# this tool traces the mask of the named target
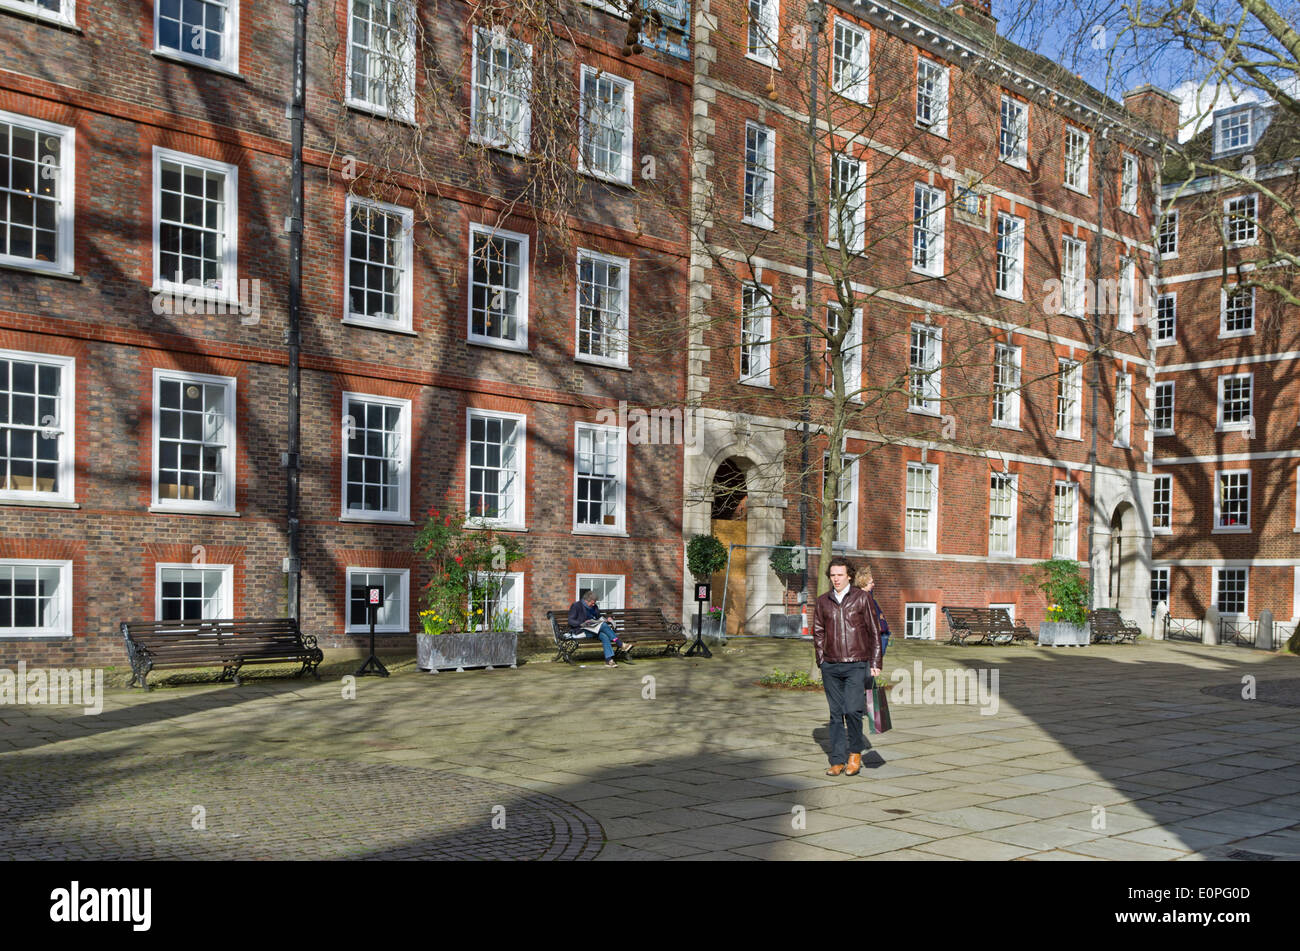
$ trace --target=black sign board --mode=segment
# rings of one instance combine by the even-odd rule
[[[710,590],[712,586],[708,583],[697,583],[695,587],[695,600],[698,602],[706,602],[710,601],[711,595]]]

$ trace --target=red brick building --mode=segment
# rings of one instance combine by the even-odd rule
[[[680,43],[665,31],[639,55],[621,55],[627,24],[601,10],[574,5],[568,83],[584,93],[580,139],[572,144],[575,198],[560,221],[569,241],[548,241],[526,196],[508,208],[499,198],[549,121],[515,93],[530,69],[531,37],[474,28],[468,5],[443,5],[411,22],[405,3],[328,0],[309,7],[302,334],[302,625],[326,646],[359,643],[362,586],[382,579],[381,633],[413,632],[425,573],[410,544],[427,510],[468,511],[520,536],[527,556],[501,597],[516,627],[542,630],[547,609],[568,607],[580,586],[598,586],[607,605],[670,603],[679,596],[682,446],[633,444],[601,411],[681,404],[685,375],[648,342],[685,317],[687,226],[655,210],[651,187],[685,189],[686,159],[679,130],[689,122],[690,74]],[[4,0],[0,11],[0,397],[5,456],[0,505],[0,661],[120,663],[124,656],[116,627],[122,619],[281,614],[285,609],[286,287],[292,6],[222,0],[93,5],[63,0]],[[417,144],[376,174],[377,145],[401,126]],[[448,114],[424,115],[421,94],[440,78],[451,91]],[[474,137],[491,147],[471,168],[463,142]],[[645,154],[657,157],[653,178],[643,176]]]
[[[1168,210],[1162,220],[1159,300],[1153,337],[1156,348],[1155,412],[1156,492],[1152,601],[1166,600],[1174,618],[1201,618],[1212,604],[1228,622],[1253,621],[1266,609],[1279,622],[1300,619],[1300,512],[1296,486],[1300,468],[1300,375],[1296,374],[1300,345],[1294,301],[1297,290],[1293,267],[1284,263],[1300,241],[1295,222],[1274,196],[1294,206],[1300,194],[1295,181],[1300,139],[1294,120],[1276,106],[1244,103],[1215,111],[1207,127],[1184,144],[1185,155],[1165,165],[1162,196]]]
[[[827,429],[834,423],[827,400],[813,399],[811,453],[805,469],[799,431],[805,338],[812,338],[814,395],[826,387],[826,339],[814,324],[853,323],[843,363],[850,403],[844,449],[855,461],[840,481],[834,547],[869,565],[895,631],[923,638],[940,633],[944,605],[1007,605],[1017,619],[1042,622],[1046,604],[1021,578],[1034,562],[1056,556],[1087,562],[1091,540],[1098,605],[1114,605],[1148,626],[1151,482],[1146,392],[1152,366],[1139,286],[1151,277],[1156,142],[1140,115],[1150,98],[1138,93],[1130,112],[1054,64],[1001,38],[987,5],[906,2],[824,3],[820,28],[797,0],[710,0],[697,8],[693,50],[695,65],[691,393],[700,401],[699,447],[686,456],[685,534],[710,531],[745,548],[746,564],[729,578],[729,615],[752,633],[768,631],[768,616],[784,613],[782,590],[764,547],[800,538],[799,499],[807,484],[811,513],[804,536],[816,548]],[[806,237],[811,69],[818,77],[813,239]]]

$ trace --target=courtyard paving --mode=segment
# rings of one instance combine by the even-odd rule
[[[619,860],[970,860],[1287,860],[1300,856],[1300,658],[1235,648],[1159,642],[1082,648],[958,647],[913,641],[891,645],[886,673],[985,670],[997,673],[997,703],[893,703],[894,730],[874,738],[860,777],[825,777],[826,707],[822,694],[756,686],[774,668],[808,668],[812,649],[806,642],[734,639],[711,658],[644,658],[612,670],[595,661],[570,668],[539,654],[518,668],[429,675],[398,659],[392,678],[343,679],[358,663],[346,653],[330,655],[321,683],[249,673],[241,685],[172,682],[151,692],[111,687],[98,717],[67,707],[0,705],[0,858],[131,859],[545,858]],[[916,690],[916,699],[953,701],[954,678],[941,689]]]

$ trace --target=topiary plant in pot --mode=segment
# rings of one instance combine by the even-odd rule
[[[687,546],[687,568],[698,582],[707,582],[713,574],[726,568],[728,559],[727,549],[716,536],[710,535],[697,535],[691,538]]]
[[[1036,587],[1045,594],[1049,603],[1045,621],[1039,628],[1039,644],[1084,646],[1090,642],[1089,629],[1089,608],[1091,597],[1091,585],[1081,576],[1077,561],[1066,559],[1052,559],[1035,564],[1032,571],[1023,577],[1023,581]]]

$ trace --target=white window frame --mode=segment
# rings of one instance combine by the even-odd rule
[[[62,0],[59,12],[54,12],[36,5],[36,0],[0,0],[0,11],[9,10],[23,16],[56,24],[75,27],[75,12],[76,0]]]
[[[1120,210],[1131,215],[1136,215],[1138,210],[1139,163],[1136,156],[1128,152],[1123,152],[1121,165]]]
[[[526,468],[527,430],[527,417],[516,413],[467,408],[465,419],[465,513],[474,523],[505,530],[523,531],[526,526],[527,473]],[[472,477],[472,453],[471,449],[472,421],[475,418],[512,420],[516,423],[514,437],[514,457],[517,463],[510,500],[511,518],[492,517],[475,515],[471,507]]]
[[[1171,346],[1176,342],[1177,330],[1177,296],[1176,292],[1159,293],[1156,302],[1152,340],[1153,346]],[[1161,336],[1160,330],[1161,303],[1166,300],[1170,300],[1170,333],[1166,336]]]
[[[238,421],[236,415],[237,378],[186,372],[155,367],[153,371],[152,404],[152,421],[151,512],[176,512],[227,515],[234,514],[237,486]],[[184,386],[189,383],[219,385],[226,387],[224,403],[226,439],[221,476],[222,491],[220,499],[212,501],[159,498],[159,474],[161,459],[161,385],[164,380],[180,382]]]
[[[1254,417],[1253,408],[1254,387],[1253,382],[1253,372],[1226,374],[1218,377],[1217,386],[1216,432],[1248,431]],[[1225,390],[1227,381],[1245,379],[1249,381],[1250,394],[1248,407],[1249,411],[1244,420],[1225,421]]]
[[[1152,534],[1172,534],[1172,497],[1173,477],[1169,474],[1154,474],[1152,482]],[[1157,517],[1163,505],[1166,524],[1160,526],[1157,522]],[[1161,485],[1167,487],[1163,493],[1159,490]],[[1162,493],[1165,497],[1162,501],[1161,497]]]
[[[1062,438],[1081,439],[1082,364],[1080,361],[1058,357],[1057,392],[1056,435]],[[1063,399],[1073,409],[1066,420],[1067,427],[1061,427],[1061,412]]]
[[[1164,213],[1159,222],[1156,241],[1157,253],[1161,260],[1170,260],[1179,257],[1179,239],[1180,209],[1169,209]],[[1166,245],[1172,243],[1172,250],[1165,250]]]
[[[8,254],[0,254],[0,264],[60,274],[72,274],[74,270],[74,256],[75,248],[74,229],[76,182],[75,168],[76,134],[74,129],[10,112],[0,111],[0,123],[21,127],[37,133],[38,142],[41,137],[50,136],[59,138],[59,166],[37,160],[39,170],[35,173],[39,177],[46,175],[48,169],[53,169],[57,207],[56,216],[56,260],[50,262]]]
[[[992,603],[988,604],[988,609],[1002,609],[1006,611],[1009,619],[1014,626],[1015,620],[1015,611],[1016,607],[1015,603],[1007,603]]]
[[[848,99],[866,105],[869,98],[870,30],[836,16],[831,36],[831,90]],[[847,39],[851,37],[859,42],[853,47],[857,55],[847,58],[840,56],[842,34]],[[861,79],[855,82],[846,82],[846,67],[861,75]]]
[[[1027,169],[1028,139],[1028,121],[1029,105],[1004,93],[1001,97],[999,135],[999,160],[1022,170]]]
[[[997,216],[997,225],[995,255],[995,292],[998,296],[1016,300],[1023,300],[1024,255],[1025,251],[1025,220],[1000,211]]]
[[[866,213],[866,170],[864,161],[836,151],[831,157],[832,165],[829,185],[830,203],[828,207],[828,245],[839,248],[839,234],[846,231],[848,239],[846,250],[860,253],[865,247]],[[841,203],[837,198],[836,188],[842,182],[841,169],[853,167],[855,176],[850,190]]]
[[[626,367],[628,363],[629,345],[629,315],[630,261],[626,258],[605,254],[588,249],[579,248],[576,257],[575,282],[575,361],[610,366]],[[619,305],[615,326],[612,331],[606,329],[605,336],[615,338],[617,345],[617,356],[611,357],[582,352],[582,324],[583,296],[582,265],[586,260],[619,269]]]
[[[1220,602],[1221,586],[1221,573],[1230,571],[1243,573],[1244,577],[1242,592],[1242,610],[1238,612],[1228,612],[1220,611],[1220,618],[1249,618],[1250,567],[1236,566],[1214,566],[1210,568],[1212,596],[1210,602],[1217,610]]]
[[[855,307],[849,329],[845,336],[841,346],[841,352],[846,398],[855,402],[862,402],[862,326],[863,310]],[[835,301],[829,301],[826,306],[828,332],[833,330],[838,331],[838,327],[832,327],[832,321],[838,322],[841,306]],[[825,389],[828,396],[834,393],[829,378]]]
[[[0,558],[0,567],[30,567],[43,568],[56,567],[60,570],[58,604],[57,611],[60,624],[54,628],[0,628],[0,638],[29,638],[33,639],[52,638],[65,638],[73,636],[72,613],[73,609],[72,586],[72,574],[73,561],[68,560],[7,558]]]
[[[989,511],[988,554],[990,558],[1013,558],[1017,556],[1018,474],[991,472],[989,480]],[[1010,487],[1009,516],[1002,516],[1007,518],[1009,550],[1001,551],[995,550],[994,539],[993,483],[995,479],[1005,481]]]
[[[226,21],[222,39],[225,55],[219,60],[190,52],[186,49],[178,49],[162,45],[160,23],[162,11],[162,0],[153,0],[154,52],[160,55],[238,75],[239,69],[238,47],[240,38],[239,19],[239,0],[215,0],[215,5],[226,8]],[[182,45],[188,47],[192,44],[183,40]],[[210,4],[214,0],[204,0]]]
[[[153,281],[151,292],[180,294],[187,298],[195,298],[232,304],[238,302],[238,235],[240,223],[238,197],[238,166],[154,146],[153,151],[152,213]],[[181,283],[161,275],[162,177],[161,165],[164,161],[177,163],[224,175],[225,179],[222,215],[224,227],[222,233],[224,245],[220,260],[222,272],[222,287],[210,288],[199,285]]]
[[[483,146],[517,154],[528,154],[531,142],[532,45],[508,35],[504,41],[526,64],[517,68],[524,72],[518,83],[527,86],[527,95],[522,97],[523,101],[519,126],[497,136],[484,135],[479,127],[490,120],[496,128],[499,115],[489,116],[481,112],[479,98],[479,47],[481,42],[494,43],[489,31],[481,27],[475,27],[472,38],[470,77],[471,106],[469,134],[470,141]],[[490,88],[506,88],[516,82],[508,75],[503,83],[493,87],[491,76],[484,82]],[[507,72],[512,73],[516,71],[513,67]],[[496,36],[505,35],[497,32]]]
[[[1252,111],[1249,107],[1244,109],[1236,110],[1215,116],[1214,121],[1214,156],[1250,148],[1253,142],[1253,120]],[[1225,127],[1231,122],[1235,128],[1240,128],[1242,124],[1235,121],[1244,118],[1245,138],[1244,144],[1228,145],[1225,141]]]
[[[1213,521],[1212,534],[1246,534],[1252,532],[1251,514],[1253,481],[1252,471],[1248,469],[1231,469],[1227,470],[1215,470],[1212,484],[1213,488]],[[1222,503],[1223,499],[1222,484],[1223,477],[1238,476],[1245,474],[1245,522],[1232,525],[1222,525]]]
[[[580,138],[579,145],[579,160],[581,172],[594,177],[622,184],[631,184],[633,175],[633,148],[635,93],[635,85],[632,80],[585,65],[581,69],[579,92]],[[600,82],[607,82],[621,90],[623,99],[623,125],[621,131],[620,174],[612,174],[608,171],[590,165],[588,161],[588,129],[592,127],[588,114],[589,100],[587,93],[587,81],[593,78],[599,88]],[[596,126],[606,128],[613,126]]]
[[[1062,310],[1065,315],[1082,318],[1086,316],[1087,304],[1087,281],[1086,242],[1065,235],[1062,246],[1061,278],[1062,286]]]
[[[910,325],[909,340],[909,401],[908,412],[912,412],[935,416],[940,414],[942,399],[942,327],[930,324],[914,322]],[[914,338],[917,333],[921,333],[927,341],[932,341],[933,346],[925,348],[929,358],[925,364],[919,365],[913,362]]]
[[[994,364],[994,386],[991,425],[999,428],[1020,429],[1020,392],[1022,369],[1022,348],[1011,344],[995,343]],[[1009,384],[1001,382],[999,378],[1001,370],[1005,366],[1010,366],[1013,379]],[[1012,358],[1009,364],[1001,361],[1000,356],[1008,352]],[[998,411],[999,397],[1002,401],[1003,411],[1000,418]]]
[[[1256,331],[1256,288],[1252,286],[1244,289],[1249,291],[1250,297],[1250,327],[1243,329],[1228,330],[1228,314],[1230,298],[1241,289],[1238,284],[1230,287],[1221,287],[1220,292],[1220,308],[1219,339],[1226,339],[1253,335]]]
[[[745,158],[742,209],[742,222],[768,229],[774,228],[775,150],[775,131],[768,126],[746,121]],[[757,193],[757,187],[751,190],[750,181],[761,184],[761,203],[755,202],[754,214],[746,214],[746,208],[751,202],[751,196]],[[751,151],[756,155],[755,162],[751,163],[750,158]],[[751,138],[755,144],[751,150]]]
[[[1152,567],[1149,596],[1153,617],[1157,606],[1162,600],[1167,606],[1171,593],[1171,568],[1166,566]],[[1156,587],[1164,592],[1165,597],[1158,601],[1153,597]],[[1157,578],[1163,578],[1163,583],[1158,583]]]
[[[625,525],[627,493],[627,454],[628,443],[626,430],[619,427],[579,421],[574,424],[572,530],[575,534],[626,535]],[[614,524],[602,524],[580,523],[578,519],[579,499],[579,480],[581,476],[578,463],[580,435],[584,429],[614,437],[618,450],[618,464],[614,484],[617,497]]]
[[[468,245],[467,298],[467,339],[470,343],[502,349],[527,352],[528,346],[528,325],[530,282],[530,264],[529,239],[528,235],[501,229],[497,229],[471,222]],[[516,333],[513,340],[474,333],[474,294],[475,238],[480,235],[490,238],[498,238],[519,243],[520,249],[519,282],[515,320]]]
[[[909,602],[905,604],[903,617],[904,623],[904,639],[935,640],[935,627],[936,607],[935,603],[925,603]],[[923,631],[928,630],[928,636],[924,633],[910,633],[914,628],[914,624],[921,624]],[[912,615],[918,615],[914,621]]]
[[[912,271],[931,276],[944,276],[944,256],[946,211],[945,192],[916,182],[914,188],[912,243]],[[924,246],[924,261],[917,262],[918,246]]]
[[[840,520],[840,503],[846,503],[845,512],[844,539],[837,530],[833,536],[833,548],[843,550],[857,550],[858,474],[857,457],[842,449],[841,457],[842,461],[841,481],[835,492],[835,523],[837,528]],[[829,452],[823,455],[823,493],[829,480]],[[850,491],[847,498],[841,497],[841,491],[846,488]]]
[[[771,354],[771,287],[748,281],[742,284],[740,342],[739,383],[765,387],[770,386]],[[749,357],[750,372],[745,374],[743,363],[747,352]],[[758,339],[751,343],[746,343],[746,335],[758,333]],[[745,307],[745,296],[751,295],[753,307]],[[745,327],[747,322],[758,321],[758,329]]]
[[[163,583],[162,574],[164,570],[212,571],[218,573],[221,579],[220,598],[220,607],[212,619],[226,619],[234,617],[233,596],[233,565],[228,564],[190,563],[170,563],[158,562],[155,567],[155,620],[163,622]]]
[[[343,278],[344,309],[343,323],[377,329],[411,331],[413,323],[413,209],[348,195],[345,206],[344,262]],[[398,313],[391,319],[352,312],[351,303],[352,282],[351,278],[353,219],[354,212],[359,206],[381,214],[396,217],[400,222],[402,234],[398,247],[399,263],[398,270],[400,275],[397,296]]]
[[[345,390],[342,394],[341,452],[340,519],[346,521],[381,522],[406,522],[410,520],[410,495],[412,456],[411,426],[412,400],[380,396]],[[348,407],[351,399],[386,406],[396,406],[401,411],[399,428],[397,433],[401,446],[401,457],[398,461],[398,511],[390,512],[348,508],[348,462],[349,458],[348,445],[351,429],[357,422],[348,423]]]
[[[1121,332],[1133,332],[1135,328],[1135,300],[1136,260],[1130,256],[1122,256],[1118,270],[1118,295],[1117,330]]]
[[[1077,561],[1078,555],[1079,486],[1078,482],[1054,480],[1053,486],[1052,515],[1052,557]],[[1057,526],[1067,524],[1066,520],[1057,520],[1057,497],[1059,488],[1065,488],[1069,503],[1069,536],[1064,546],[1057,546]],[[1063,547],[1068,553],[1060,553]]]
[[[355,0],[349,0],[347,11],[347,42],[345,66],[345,101],[348,106],[377,115],[390,117],[404,122],[414,122],[415,118],[416,30],[415,5],[402,0],[372,0],[371,6],[375,2],[393,3],[397,6],[399,15],[405,14],[407,18],[405,44],[401,50],[368,51],[371,57],[369,65],[386,60],[399,74],[368,79],[371,86],[383,83],[385,105],[358,96],[353,87]]]
[[[1174,435],[1174,416],[1176,395],[1175,380],[1157,381],[1153,387],[1153,398],[1151,410],[1151,427],[1154,436]],[[1169,395],[1168,399],[1169,409],[1169,427],[1160,427],[1158,412],[1161,401],[1160,394],[1162,389],[1166,389]]]
[[[1223,238],[1225,246],[1230,249],[1256,246],[1259,239],[1259,193],[1250,193],[1226,199],[1223,203]],[[1229,236],[1237,230],[1244,232],[1249,231],[1249,236],[1233,238]],[[1239,204],[1243,205],[1241,209],[1234,208]],[[1244,210],[1247,204],[1250,211]]]
[[[524,572],[516,571],[513,572],[490,572],[486,574],[498,576],[502,582],[503,590],[499,592],[496,600],[499,610],[501,605],[505,605],[507,610],[511,612],[511,625],[505,630],[522,632],[524,625],[523,599],[525,579]],[[467,626],[470,631],[481,631],[485,628],[481,622],[477,623],[470,617]],[[473,583],[480,583],[481,574],[476,573],[473,579]],[[473,609],[472,599],[467,605],[468,611]],[[504,589],[507,583],[509,584],[508,592]]]
[[[1084,130],[1072,125],[1066,125],[1063,183],[1065,187],[1084,195],[1089,194],[1090,158],[1090,134]]]
[[[41,431],[34,437],[41,440],[46,432],[56,431],[61,444],[60,448],[57,480],[60,487],[59,492],[44,492],[37,490],[0,489],[0,503],[58,502],[75,503],[75,423],[78,418],[75,405],[76,387],[76,360],[72,357],[0,349],[0,360],[34,363],[38,365],[37,374],[39,378],[39,364],[60,367],[60,419],[45,423],[40,415],[39,394],[36,398],[36,425]],[[12,423],[0,424],[0,430],[11,427]],[[6,473],[0,472],[0,480]]]
[[[1116,376],[1114,418],[1114,433],[1113,446],[1120,448],[1129,448],[1131,444],[1132,396],[1132,374],[1120,370]]]
[[[905,513],[904,520],[904,551],[937,553],[937,519],[939,504],[939,473],[937,464],[929,463],[907,462],[904,490]],[[929,485],[930,505],[927,512],[926,540],[923,546],[913,545],[908,539],[907,513],[909,509],[907,495],[908,477],[914,471],[924,472]]]
[[[918,55],[917,62],[917,84],[916,125],[942,137],[948,137],[949,87],[949,70],[947,66],[926,56]],[[923,68],[930,73],[926,78],[922,76]],[[929,112],[929,116],[923,116],[923,109]]]
[[[626,605],[626,575],[579,573],[575,577],[575,587],[574,601],[579,600],[584,589],[593,587],[590,582],[594,581],[605,582],[611,581],[616,582],[615,589],[618,593],[619,604],[615,606],[608,603],[598,597],[597,602],[603,609],[614,610],[623,610]]]
[[[351,616],[353,577],[358,574],[367,575],[378,574],[399,576],[400,621],[396,624],[376,623],[375,630],[377,634],[410,634],[410,600],[409,596],[410,570],[403,568],[385,568],[354,566],[346,566],[344,595],[345,601],[345,634],[369,634],[369,622],[360,625],[352,623]]]
[[[747,48],[746,57],[769,66],[778,66],[779,22],[779,0],[747,0]],[[757,4],[758,12],[757,18],[753,10]]]

